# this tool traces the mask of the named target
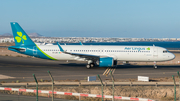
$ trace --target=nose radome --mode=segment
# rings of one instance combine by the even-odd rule
[[[174,59],[175,57],[175,55],[171,53],[171,59]]]

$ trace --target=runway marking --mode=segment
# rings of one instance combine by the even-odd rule
[[[108,67],[103,74],[104,75],[108,76],[109,74],[110,76],[110,71],[111,71],[113,75],[114,73],[116,68],[112,67]]]
[[[1,75],[0,73],[0,79],[11,79],[16,77],[6,76],[8,75]]]

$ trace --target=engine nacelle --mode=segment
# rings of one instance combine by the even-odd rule
[[[104,58],[100,58],[99,61],[99,67],[113,67],[114,65],[114,59],[111,57],[102,57]]]

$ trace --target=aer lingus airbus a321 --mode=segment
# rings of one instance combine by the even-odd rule
[[[166,61],[171,60],[175,58],[175,55],[171,53],[166,49],[161,47],[153,46],[114,46],[106,45],[108,46],[102,45],[60,45],[58,42],[58,45],[39,45],[35,44],[20,26],[17,22],[11,22],[11,25],[15,43],[15,46],[11,46],[8,48],[9,50],[35,57],[40,58],[54,60],[76,60],[87,61],[88,63],[85,68],[91,68],[95,66],[102,67],[112,67],[116,65],[117,65],[117,61],[121,61],[146,62],[155,62],[154,67],[155,68],[157,68],[156,63],[156,62],[161,61]]]

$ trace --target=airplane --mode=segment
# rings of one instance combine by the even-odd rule
[[[117,65],[117,61],[138,62],[154,62],[154,68],[156,69],[157,67],[156,62],[163,61],[167,61],[171,60],[175,58],[175,54],[171,53],[166,49],[162,47],[154,46],[123,46],[117,45],[119,46],[103,45],[81,45],[83,44],[77,45],[60,45],[58,42],[57,45],[39,45],[33,42],[30,38],[17,22],[10,22],[14,38],[15,44],[15,46],[9,46],[8,49],[15,52],[35,57],[40,58],[52,60],[68,60],[87,61],[87,63],[86,68],[89,69],[95,66],[102,67],[112,67]]]

